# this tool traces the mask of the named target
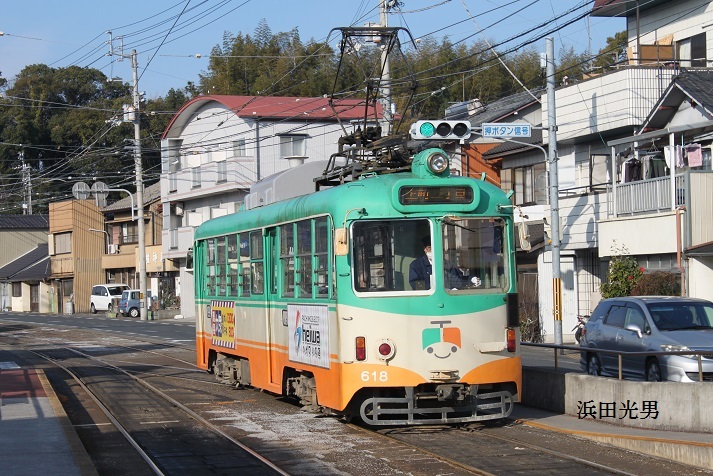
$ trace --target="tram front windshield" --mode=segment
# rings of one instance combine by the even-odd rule
[[[451,293],[505,292],[509,287],[505,247],[505,221],[494,218],[450,218],[437,221],[438,225],[427,219],[360,221],[354,224],[352,232],[353,284],[356,291],[368,293],[401,292],[431,292],[436,288],[442,288]],[[440,235],[436,240],[435,232]]]

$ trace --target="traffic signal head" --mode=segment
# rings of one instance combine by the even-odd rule
[[[411,127],[410,132],[412,139],[417,140],[463,140],[469,138],[471,134],[471,125],[468,120],[461,121],[433,120],[422,120],[414,123]]]

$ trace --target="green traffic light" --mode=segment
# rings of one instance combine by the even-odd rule
[[[433,124],[430,122],[423,122],[420,126],[419,131],[422,136],[427,138],[433,136],[435,132],[435,128]]]

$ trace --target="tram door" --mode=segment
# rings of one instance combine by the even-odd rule
[[[265,308],[267,323],[267,356],[269,379],[270,383],[281,387],[281,381],[280,360],[276,358],[277,352],[275,346],[280,344],[280,336],[283,326],[283,313],[286,317],[286,310],[284,305],[278,305],[279,300],[278,289],[278,247],[277,232],[276,228],[265,229],[265,254],[264,258],[265,296]]]

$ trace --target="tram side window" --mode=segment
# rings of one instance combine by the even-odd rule
[[[216,238],[216,246],[217,250],[216,257],[216,295],[225,296],[227,292],[226,281],[227,283],[226,252],[226,237],[220,237]]]
[[[295,293],[295,280],[294,276],[295,268],[294,229],[294,223],[279,226],[280,248],[280,253],[281,287],[281,297],[294,297]]]
[[[250,260],[250,256],[249,237],[248,233],[239,233],[239,242],[240,250],[239,254],[240,266],[240,278],[239,286],[240,296],[245,297],[250,296],[251,265]]]
[[[251,290],[252,294],[264,294],[264,285],[263,244],[261,231],[255,231],[250,233],[250,254],[251,276]]]
[[[227,237],[227,245],[228,271],[227,275],[228,281],[228,296],[239,296],[239,289],[238,274],[239,270],[238,259],[238,235],[233,234]]]
[[[205,291],[207,295],[211,295],[211,296],[215,294],[216,280],[216,256],[215,243],[214,239],[210,239],[206,241],[206,251],[207,255],[206,260],[207,266],[206,287]]]
[[[297,254],[298,268],[296,278],[298,297],[312,297],[312,285],[313,281],[312,268],[312,239],[311,220],[304,220],[297,223]]]
[[[315,219],[314,224],[314,244],[315,268],[314,272],[315,280],[315,298],[329,298],[329,252],[329,221],[328,217],[320,217]]]

